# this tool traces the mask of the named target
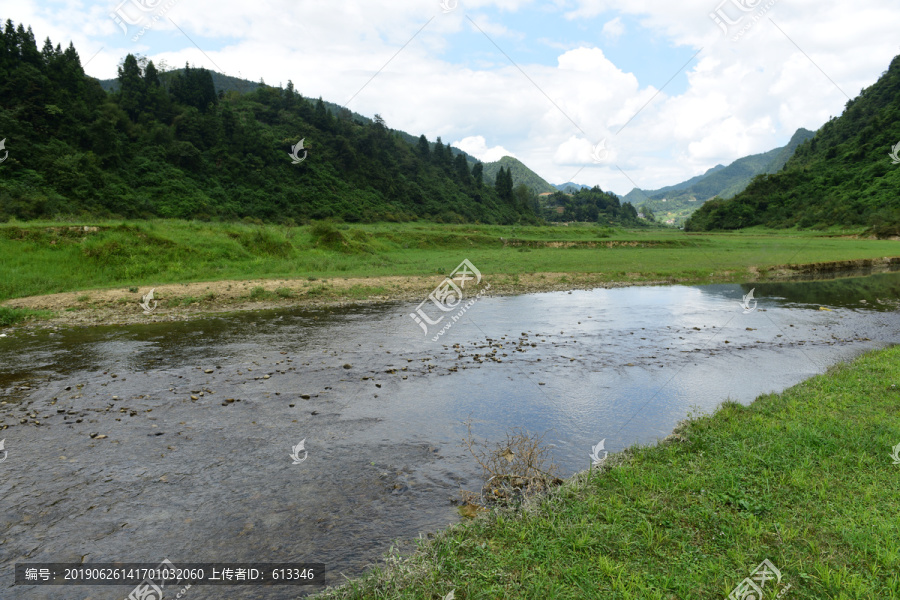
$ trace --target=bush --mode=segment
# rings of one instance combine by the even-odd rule
[[[310,233],[317,246],[333,249],[340,249],[348,243],[344,236],[337,228],[333,222],[325,221],[318,221],[313,224],[310,229]]]

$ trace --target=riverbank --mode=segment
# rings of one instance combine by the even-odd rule
[[[322,600],[381,598],[433,599],[520,598],[725,598],[766,559],[778,570],[764,586],[765,597],[875,599],[900,597],[900,523],[896,499],[900,490],[900,464],[890,455],[900,449],[900,346],[868,353],[778,394],[762,395],[749,406],[726,402],[714,415],[689,418],[662,445],[632,448],[607,458],[602,466],[577,474],[547,497],[518,512],[492,512],[429,537],[411,558],[391,557],[367,575],[316,597]]]
[[[899,264],[896,241],[865,239],[833,232],[750,232],[694,235],[672,230],[647,229],[626,231],[587,225],[535,227],[421,224],[390,224],[354,225],[322,223],[299,227],[155,220],[84,225],[37,223],[0,225],[0,259],[6,266],[0,286],[0,327],[19,322],[59,325],[106,325],[189,319],[217,313],[295,306],[313,307],[422,299],[465,258],[471,261],[490,283],[492,295],[636,285],[747,282],[811,277],[843,270],[883,271]],[[139,303],[152,288],[156,309],[145,315]]]

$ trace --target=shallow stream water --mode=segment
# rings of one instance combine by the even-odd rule
[[[690,412],[712,412],[725,398],[748,403],[761,393],[779,391],[867,350],[895,343],[900,339],[900,273],[857,278],[774,284],[636,287],[481,298],[435,343],[408,317],[416,305],[396,303],[332,310],[287,310],[233,315],[181,323],[18,332],[0,340],[0,423],[8,457],[0,465],[0,598],[122,599],[129,587],[13,587],[13,565],[18,562],[287,562],[325,562],[321,583],[335,584],[377,562],[395,540],[407,541],[460,520],[453,502],[461,489],[480,490],[480,470],[461,444],[470,418],[477,438],[498,442],[512,426],[544,433],[564,476],[589,467],[591,446],[603,439],[609,452],[662,439]],[[194,587],[184,598],[293,598],[319,588]],[[303,439],[309,458],[295,465],[289,453]],[[745,314],[739,302],[754,287],[757,309]]]

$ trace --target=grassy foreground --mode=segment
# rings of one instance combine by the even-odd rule
[[[609,457],[604,465],[575,476],[548,497],[517,513],[496,511],[448,529],[425,541],[410,559],[389,558],[386,566],[316,598],[340,599],[373,598],[441,599],[454,590],[454,599],[669,599],[724,598],[766,558],[782,572],[781,585],[767,584],[763,597],[826,599],[900,599],[900,465],[892,463],[891,448],[900,443],[900,347],[870,353],[776,395],[761,396],[749,407],[727,402],[713,415],[690,419],[667,442],[653,447],[637,447]]]

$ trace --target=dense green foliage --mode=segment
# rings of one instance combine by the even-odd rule
[[[499,161],[484,163],[484,173],[485,181],[490,182],[495,181],[500,170],[503,169],[510,172],[514,186],[522,184],[526,185],[533,193],[537,194],[557,191],[555,187],[550,184],[516,158],[509,156],[504,156]]]
[[[630,202],[620,203],[618,196],[611,192],[605,192],[596,186],[592,188],[583,188],[570,194],[557,192],[547,197],[541,208],[541,216],[548,221],[562,222],[581,221],[598,222],[602,224],[612,224],[630,227],[646,225],[648,221],[638,218],[638,212]]]
[[[654,190],[642,190],[635,188],[624,197],[625,200],[648,207],[664,221],[671,220],[674,225],[681,225],[685,219],[705,202],[715,197],[727,199],[732,197],[746,188],[755,176],[767,173],[775,173],[781,170],[800,144],[814,136],[814,132],[801,128],[796,131],[787,145],[759,154],[743,157],[726,166],[718,165],[710,169],[705,173],[678,184]]]
[[[900,165],[893,164],[889,154],[893,146],[900,141],[900,56],[897,56],[875,84],[863,90],[858,97],[848,102],[842,116],[832,119],[819,130],[813,139],[801,145],[778,174],[756,177],[746,190],[730,200],[713,199],[696,212],[685,225],[686,230],[732,229],[762,224],[771,227],[825,227],[836,224],[869,226],[878,235],[900,235]]]
[[[372,122],[354,118],[350,110],[329,111],[324,102],[304,99],[289,82],[284,90],[260,83],[250,92],[216,90],[212,72],[188,67],[173,73],[161,73],[151,62],[128,55],[119,68],[117,91],[105,92],[97,80],[86,76],[73,45],[64,51],[47,40],[40,52],[30,30],[7,21],[0,37],[0,137],[6,139],[7,160],[0,165],[0,219],[31,219],[50,216],[161,217],[216,219],[247,218],[286,223],[331,217],[352,221],[431,219],[446,222],[518,223],[536,220],[529,207],[497,192],[473,175],[466,156],[441,143],[412,145],[413,136],[390,130],[378,116]],[[302,162],[291,161],[292,148],[302,140],[297,156]]]

